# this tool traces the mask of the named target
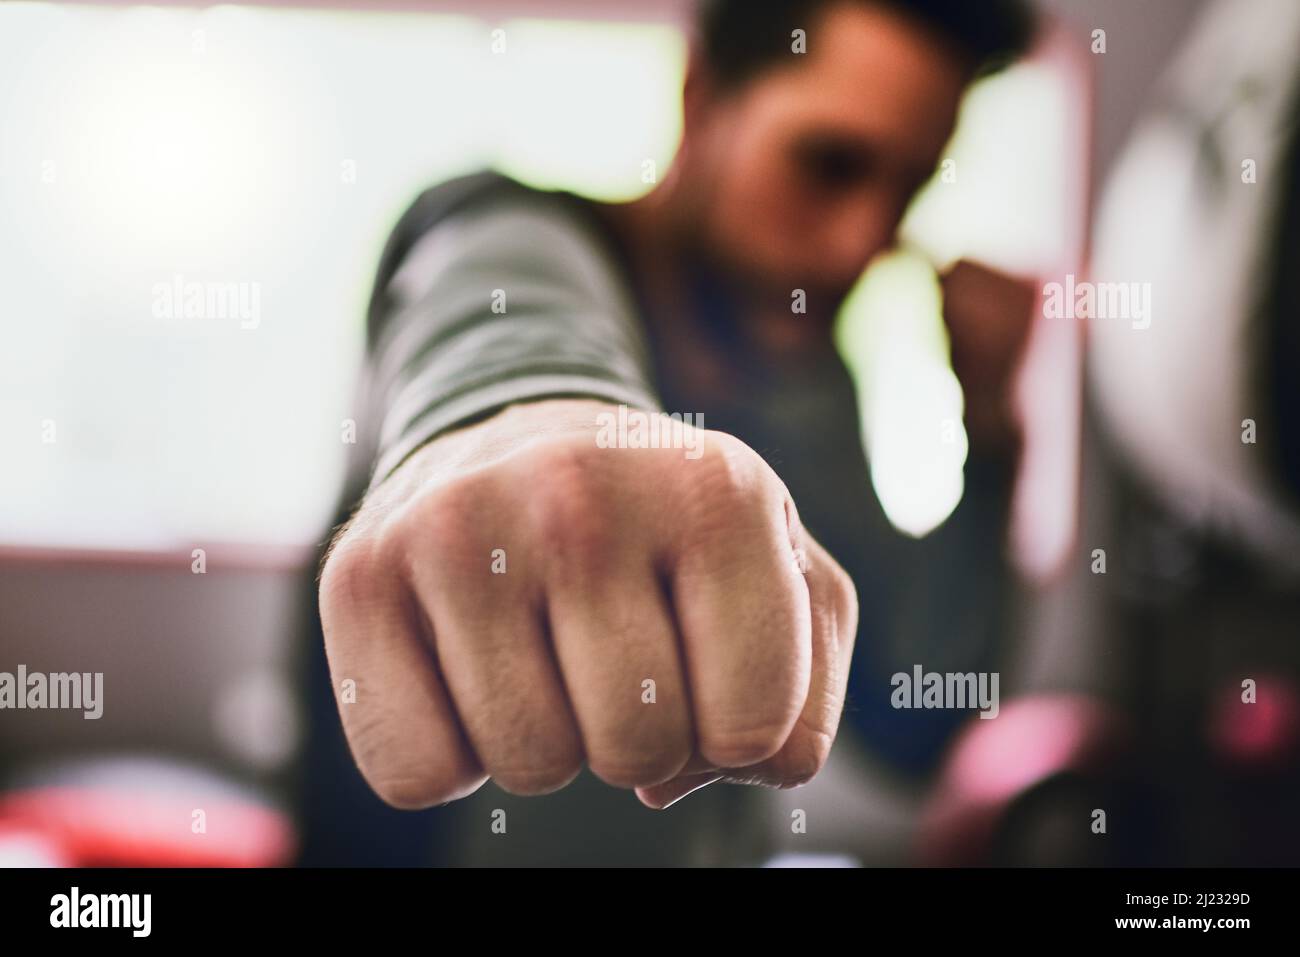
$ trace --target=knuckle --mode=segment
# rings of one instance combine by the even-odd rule
[[[724,433],[710,431],[704,454],[699,459],[678,466],[679,483],[676,488],[682,507],[678,528],[692,544],[703,547],[711,547],[740,537],[755,541],[754,536],[766,537],[771,532],[783,487],[759,455],[738,439]],[[737,552],[731,552],[731,560],[737,559]]]
[[[438,567],[449,570],[468,564],[477,539],[477,521],[483,506],[482,493],[473,479],[459,479],[427,490],[390,515],[379,531],[380,551],[406,570],[409,580],[415,580],[411,570],[418,563],[431,558],[438,560]]]
[[[572,439],[561,439],[545,443],[530,457],[526,465],[529,470],[534,488],[537,493],[547,498],[566,499],[583,496],[589,492],[593,475],[594,457],[586,446]]]
[[[399,514],[394,528],[401,541],[408,546],[447,548],[453,549],[462,543],[473,538],[476,520],[480,512],[481,497],[473,479],[458,479],[429,490],[404,514]]]
[[[567,443],[548,450],[531,463],[529,480],[531,517],[543,540],[554,545],[565,557],[592,558],[603,553],[610,541],[610,529],[604,518],[600,491],[594,472],[593,457]]]
[[[705,452],[698,461],[682,467],[697,494],[704,495],[715,501],[719,500],[745,502],[765,499],[767,467],[760,456],[739,439],[725,433],[709,431]]]
[[[364,601],[373,592],[377,570],[374,549],[368,541],[354,536],[345,536],[332,549],[321,571],[319,594],[322,613],[327,617],[331,608],[342,607]]]

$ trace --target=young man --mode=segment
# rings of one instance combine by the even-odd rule
[[[352,755],[373,791],[396,808],[424,808],[468,796],[490,778],[514,795],[563,789],[583,768],[658,809],[715,780],[791,787],[809,781],[823,765],[836,733],[853,661],[855,721],[869,745],[902,767],[926,767],[953,728],[953,715],[891,710],[888,675],[917,661],[943,670],[947,645],[918,648],[912,635],[943,633],[925,618],[939,614],[967,671],[973,646],[987,653],[996,605],[1000,510],[963,507],[925,544],[905,541],[891,531],[870,491],[852,383],[830,340],[833,315],[871,258],[889,246],[908,202],[938,164],[966,85],[983,70],[1020,52],[1027,39],[1027,17],[1018,3],[957,0],[812,0],[759,4],[727,0],[704,5],[684,93],[684,137],[670,173],[645,199],[617,206],[531,190],[489,172],[426,192],[398,225],[383,258],[370,316],[370,376],[377,461],[368,490],[323,565],[319,597],[331,678]],[[926,595],[926,583],[947,563],[972,561],[956,594]],[[681,413],[687,423],[655,426],[653,410]],[[987,482],[1006,482],[996,455]],[[907,647],[890,647],[905,626]]]

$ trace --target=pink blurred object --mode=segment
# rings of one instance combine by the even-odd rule
[[[1243,701],[1243,687],[1230,685],[1217,695],[1213,703],[1207,734],[1217,756],[1232,764],[1263,770],[1283,767],[1295,760],[1300,753],[1300,694],[1292,683],[1276,676],[1266,675],[1255,679],[1255,701]]]
[[[1008,808],[1018,798],[1053,777],[1066,772],[1090,773],[1102,770],[1122,748],[1127,734],[1118,716],[1098,700],[1080,695],[1042,695],[1019,699],[1003,706],[997,718],[990,720],[971,719],[959,735],[943,767],[936,789],[923,814],[918,857],[924,865],[968,866],[986,863],[998,828]]]

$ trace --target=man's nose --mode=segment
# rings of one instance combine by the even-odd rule
[[[898,218],[885,202],[873,201],[868,203],[857,204],[852,208],[841,210],[828,225],[816,265],[830,285],[845,285],[855,281],[872,258],[892,243]]]

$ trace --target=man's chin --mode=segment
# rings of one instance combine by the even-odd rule
[[[802,316],[824,316],[828,322],[833,319],[840,306],[847,297],[858,277],[848,282],[835,284],[811,283],[803,277],[754,265],[737,266],[714,259],[705,258],[716,275],[722,278],[749,307],[767,313],[786,311]]]

